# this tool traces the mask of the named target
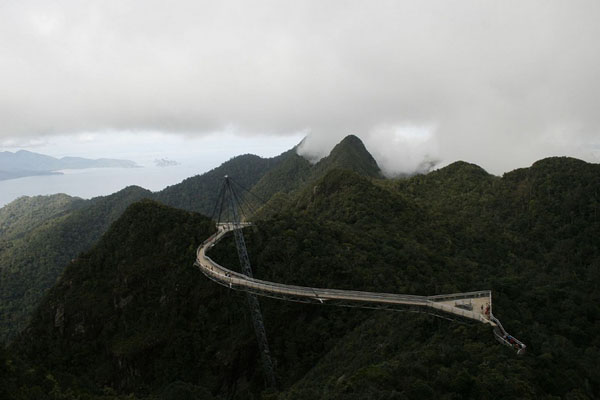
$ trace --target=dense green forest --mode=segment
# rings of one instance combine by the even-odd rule
[[[224,176],[229,175],[235,177],[237,181],[245,187],[251,188],[269,171],[276,167],[296,151],[291,150],[276,157],[266,159],[253,155],[248,154],[236,157],[224,163],[220,166],[203,174],[186,179],[180,183],[166,188],[155,195],[156,200],[168,205],[185,210],[194,211],[210,216],[213,211],[218,196],[218,192]]]
[[[280,387],[265,389],[257,349],[243,294],[215,285],[192,266],[196,246],[215,230],[207,218],[148,201],[132,204],[93,248],[71,263],[34,313],[31,324],[4,354],[4,383],[13,398],[38,398],[33,393],[50,393],[47,398],[183,398],[290,399],[557,398],[588,399],[600,397],[600,374],[596,368],[600,354],[600,251],[597,240],[600,234],[600,166],[568,158],[549,158],[496,178],[475,165],[459,162],[426,175],[400,180],[385,180],[334,169],[289,197],[285,207],[245,232],[256,277],[287,283],[425,295],[483,289],[493,290],[494,311],[508,330],[529,346],[523,357],[494,341],[490,326],[439,319],[424,314],[301,304],[260,298],[267,330]],[[212,250],[211,257],[232,268],[238,263],[232,238],[227,238]]]
[[[21,197],[0,209],[0,237],[4,240],[12,239],[23,235],[50,219],[58,217],[83,206],[86,202],[80,199],[63,194],[58,194],[49,196]]]
[[[67,264],[81,252],[90,248],[122,213],[128,205],[150,195],[150,192],[138,187],[129,187],[109,196],[96,198],[92,200],[71,199],[67,204],[62,197],[38,198],[17,200],[18,211],[6,213],[4,209],[13,210],[14,202],[3,208],[3,214],[8,214],[13,216],[9,229],[0,236],[0,339],[9,339],[26,324],[29,316],[39,302],[44,293],[55,283]],[[54,200],[50,207],[45,206]]]

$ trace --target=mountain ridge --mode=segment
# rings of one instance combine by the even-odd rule
[[[303,186],[317,181],[331,171],[337,169],[348,170],[372,178],[383,178],[381,170],[372,156],[359,138],[353,135],[348,135],[334,147],[329,154],[313,165],[305,158],[297,153],[297,146],[284,154],[284,161],[265,174],[257,184],[251,190],[266,202],[276,194],[288,195],[299,191]]]
[[[154,194],[137,187],[141,197],[135,196],[113,197],[120,200],[111,201],[109,196],[103,196],[116,212],[106,210],[109,214],[108,220],[113,221],[132,202],[142,197],[152,198],[174,207],[211,214],[222,178],[226,174],[237,177],[242,185],[256,193],[264,200],[269,200],[269,206],[259,212],[260,218],[266,218],[276,210],[281,210],[294,205],[294,198],[299,198],[302,186],[313,185],[307,191],[318,190],[314,183],[333,170],[342,169],[355,159],[359,160],[359,168],[344,168],[375,179],[380,186],[405,190],[407,195],[423,201],[428,197],[439,200],[435,213],[453,212],[466,223],[474,218],[468,207],[457,211],[443,199],[452,198],[459,204],[465,200],[473,204],[472,193],[479,193],[476,204],[469,205],[471,211],[475,207],[492,207],[489,193],[497,185],[500,178],[490,175],[481,168],[473,164],[458,162],[425,175],[420,175],[410,179],[390,180],[378,179],[380,170],[358,137],[348,136],[333,149],[330,155],[313,166],[307,160],[297,154],[295,148],[271,158],[263,158],[250,154],[235,157],[209,172],[189,178]],[[84,249],[78,246],[72,247],[73,251],[51,248],[49,253],[62,254],[62,264],[42,267],[38,260],[29,256],[25,245],[19,244],[15,247],[0,229],[0,259],[10,257],[18,250],[20,255],[5,265],[21,265],[28,278],[27,284],[34,288],[30,293],[37,295],[28,298],[27,303],[31,302],[35,296],[39,296],[48,285],[49,271],[54,275],[49,281],[56,279],[68,261],[77,257],[77,253]],[[58,245],[68,238],[82,233],[71,224],[72,233],[68,234],[62,226],[63,221],[56,218],[57,225],[52,227],[62,238],[48,232],[49,227],[44,228],[44,242]],[[580,160],[565,158],[548,158],[535,163],[531,171],[540,170],[544,164],[553,163],[554,168],[569,170],[561,167],[562,162],[581,167],[588,164]],[[14,321],[12,312],[3,315],[0,321],[3,331],[12,326],[23,326],[22,311],[17,311],[19,318]],[[91,236],[86,234],[85,243],[93,244],[103,232],[97,226],[108,227],[104,222],[90,225]],[[81,210],[78,215],[83,216],[95,200],[77,202]],[[32,278],[36,268],[45,276],[41,286]],[[522,172],[517,170],[504,175],[508,180],[520,178]],[[4,280],[0,286],[15,285],[17,275],[11,274],[12,278]],[[19,228],[39,232],[31,220]],[[37,244],[39,240],[30,233],[28,240]],[[432,181],[439,182],[436,186],[419,184]],[[20,310],[18,301],[12,309]],[[0,338],[5,337],[6,333],[0,332]],[[498,220],[501,216],[488,217]],[[453,190],[460,190],[460,194],[454,193]],[[488,229],[495,229],[492,224]],[[45,221],[39,220],[38,225]],[[4,273],[9,269],[5,266]]]
[[[600,311],[598,286],[600,250],[592,244],[600,232],[600,218],[589,219],[588,200],[594,199],[598,165],[582,164],[565,177],[560,171],[547,175],[561,183],[556,193],[532,192],[538,206],[521,209],[520,198],[505,197],[522,185],[514,176],[485,178],[473,186],[468,178],[473,168],[451,168],[427,179],[417,176],[395,187],[340,168],[332,170],[314,184],[307,185],[290,208],[244,231],[256,278],[296,284],[414,294],[434,294],[488,288],[494,292],[494,309],[505,325],[527,343],[530,353],[522,358],[496,343],[488,327],[463,325],[419,315],[291,303],[261,298],[265,324],[282,385],[278,392],[264,391],[256,345],[243,295],[214,284],[191,266],[196,246],[215,230],[207,218],[147,201],[132,205],[95,247],[74,263],[42,302],[30,326],[11,348],[27,362],[54,372],[63,386],[82,378],[99,388],[106,386],[123,395],[133,391],[136,397],[149,398],[177,384],[188,392],[201,391],[206,398],[344,399],[349,398],[484,398],[597,397],[600,390],[595,343],[599,329],[592,323]],[[238,261],[231,236],[210,251],[216,262],[233,267]],[[552,202],[558,192],[564,200],[576,195],[576,202],[554,211]],[[543,236],[536,224],[553,228]],[[580,236],[555,236],[555,231],[571,235],[581,230]],[[590,193],[577,191],[580,185],[590,189]]]

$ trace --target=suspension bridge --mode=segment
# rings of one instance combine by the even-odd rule
[[[372,308],[393,309],[397,307],[408,308],[442,317],[466,319],[490,325],[493,329],[494,337],[501,343],[512,348],[520,355],[526,351],[526,345],[506,332],[499,320],[492,314],[492,294],[490,290],[426,296],[320,288],[290,285],[257,279],[253,275],[242,231],[253,224],[242,220],[242,208],[251,206],[234,188],[233,183],[238,184],[226,175],[213,216],[218,208],[217,219],[217,231],[198,247],[194,264],[207,277],[213,281],[230,289],[246,292],[255,331],[259,344],[263,365],[266,371],[267,378],[273,386],[275,381],[265,329],[256,295],[298,302]],[[223,266],[211,259],[207,254],[218,242],[231,232],[235,235],[236,247],[243,273],[234,271]],[[238,185],[242,190],[252,194],[244,188]],[[227,208],[229,212],[223,213]]]

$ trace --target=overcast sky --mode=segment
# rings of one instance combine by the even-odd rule
[[[182,153],[188,140],[222,135],[230,144],[236,135],[267,147],[274,136],[291,141],[308,134],[302,153],[315,157],[325,154],[341,138],[350,133],[360,136],[388,174],[412,171],[425,161],[438,159],[442,164],[461,159],[477,163],[497,175],[550,155],[570,155],[594,162],[600,162],[600,1],[588,1],[483,1],[210,1],[98,1],[0,1],[0,150],[28,145],[58,143],[69,149],[63,137],[93,137],[89,149],[107,147],[120,132],[142,144],[148,142],[147,132],[182,143]]]

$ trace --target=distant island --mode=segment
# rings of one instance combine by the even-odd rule
[[[164,158],[160,159],[155,159],[154,162],[157,167],[167,167],[181,165],[177,161],[171,160]]]
[[[67,169],[108,168],[131,168],[140,167],[134,162],[129,160],[111,159],[106,158],[96,159],[89,159],[78,157],[67,157],[57,158],[42,154],[24,150],[20,150],[14,153],[8,151],[0,152],[0,181],[30,176],[47,175],[54,175],[61,174],[58,170]]]

